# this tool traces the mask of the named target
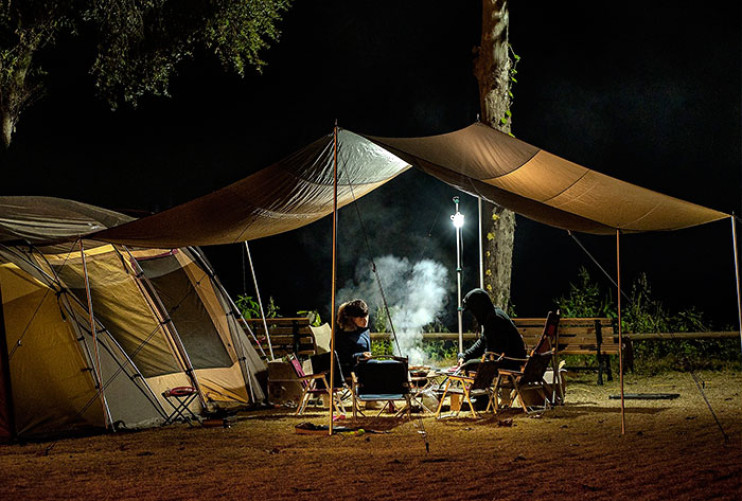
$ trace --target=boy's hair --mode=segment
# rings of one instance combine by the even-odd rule
[[[365,317],[369,315],[369,309],[367,304],[363,300],[359,299],[355,299],[347,303],[345,309],[345,314],[349,317],[358,318]]]
[[[340,328],[347,331],[352,331],[356,329],[356,326],[352,319],[365,317],[369,315],[369,309],[367,304],[362,300],[356,299],[351,301],[341,304],[337,313],[337,323]]]

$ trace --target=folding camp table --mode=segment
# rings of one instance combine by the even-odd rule
[[[200,421],[197,415],[192,412],[189,406],[199,395],[198,390],[189,386],[176,387],[166,390],[162,394],[165,399],[172,408],[172,412],[167,417],[163,425],[167,425],[172,423],[179,419],[193,427],[192,420]]]

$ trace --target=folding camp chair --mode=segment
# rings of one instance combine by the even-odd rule
[[[549,311],[547,315],[542,336],[531,351],[529,356],[548,352],[552,353],[551,365],[553,373],[553,382],[550,400],[553,403],[563,403],[564,399],[564,390],[560,373],[557,355],[559,349],[558,344],[559,324],[561,311],[557,308],[556,312]]]
[[[395,418],[405,413],[409,419],[411,403],[408,364],[408,359],[404,357],[386,356],[375,356],[368,359],[360,360],[353,370],[352,388],[353,406],[353,418],[356,419],[358,413],[365,415],[359,408],[359,402],[386,402],[376,416],[378,416],[388,408],[392,409],[394,401],[404,400],[406,405],[395,413]]]
[[[167,416],[163,426],[168,425],[178,420],[186,422],[193,427],[192,420],[201,422],[198,416],[192,412],[189,406],[199,395],[198,390],[190,386],[183,386],[181,387],[175,387],[167,390],[161,393],[170,406],[173,411]]]
[[[485,413],[491,409],[495,410],[495,406],[493,400],[494,395],[492,386],[495,378],[498,372],[498,362],[500,359],[496,354],[487,352],[478,363],[474,372],[469,372],[462,366],[461,373],[449,375],[445,384],[436,413],[436,417],[440,417],[440,413],[442,408],[444,399],[448,395],[461,395],[468,404],[472,415],[477,419],[479,416],[473,404],[472,397],[477,398],[485,395],[488,399],[488,401]],[[460,412],[460,407],[456,412],[456,417]]]
[[[298,359],[291,354],[290,361],[302,386],[302,394],[295,414],[298,415],[303,413],[312,397],[317,398],[323,395],[327,395],[341,412],[346,412],[339,394],[348,389],[345,385],[341,367],[336,354],[334,358],[335,360],[334,387],[331,392],[329,382],[330,352],[310,357],[312,364],[313,374],[305,374],[302,366]]]
[[[525,362],[521,370],[499,369],[494,392],[495,396],[503,395],[505,401],[512,402],[514,396],[519,402],[525,413],[530,413],[536,410],[544,410],[553,404],[547,396],[548,385],[544,376],[552,360],[553,353],[551,350],[545,352],[532,354]],[[535,391],[540,399],[536,400],[529,395]],[[500,404],[496,402],[496,411],[500,409]]]
[[[542,353],[558,349],[558,330],[561,311],[556,309],[557,312],[549,311],[546,318],[543,332],[540,338],[534,346],[529,354]]]

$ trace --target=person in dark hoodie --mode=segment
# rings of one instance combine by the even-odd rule
[[[364,359],[371,356],[371,347],[369,323],[369,307],[362,299],[356,299],[340,305],[337,314],[335,344],[337,354],[345,378],[349,378],[352,371],[359,359]]]
[[[527,355],[525,343],[520,333],[508,315],[502,310],[494,306],[487,292],[480,288],[475,288],[467,293],[463,301],[463,309],[472,313],[481,329],[481,337],[467,350],[458,356],[460,365],[470,360],[477,360],[486,352],[493,352],[499,356],[504,354],[505,358],[500,362],[499,367],[511,369],[519,369]],[[522,359],[520,361],[508,359]]]

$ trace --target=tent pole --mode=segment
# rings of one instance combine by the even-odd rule
[[[740,329],[740,334],[741,350],[742,348],[742,299],[740,291],[740,279],[739,266],[737,242],[735,215],[731,215],[730,219],[732,227],[733,253],[736,282],[737,301],[738,313],[738,326]]]
[[[336,253],[337,251],[337,209],[338,187],[338,128],[336,119],[333,136],[333,210],[332,239],[332,262],[331,295],[331,332],[330,355],[329,406],[329,420],[328,431],[329,435],[333,435],[334,401],[334,397],[335,359],[335,318],[337,259]]]
[[[250,267],[255,289],[261,316],[266,335],[271,360],[275,360],[275,358],[269,333],[266,319],[260,293],[251,255],[247,239],[244,243]]]
[[[620,392],[621,400],[621,434],[625,435],[625,406],[624,402],[623,355],[622,328],[621,303],[621,279],[620,256],[620,230],[616,229],[616,245],[617,267],[617,287],[618,291],[617,298],[618,321],[619,367]]]
[[[93,309],[88,270],[87,265],[84,247],[82,239],[79,239],[80,251],[84,274],[85,288],[86,293],[90,327],[93,343],[95,370],[95,375],[98,392],[104,412],[105,428],[107,429],[111,421],[110,411],[103,390],[103,386],[101,374],[101,366],[98,346],[97,333]]]

